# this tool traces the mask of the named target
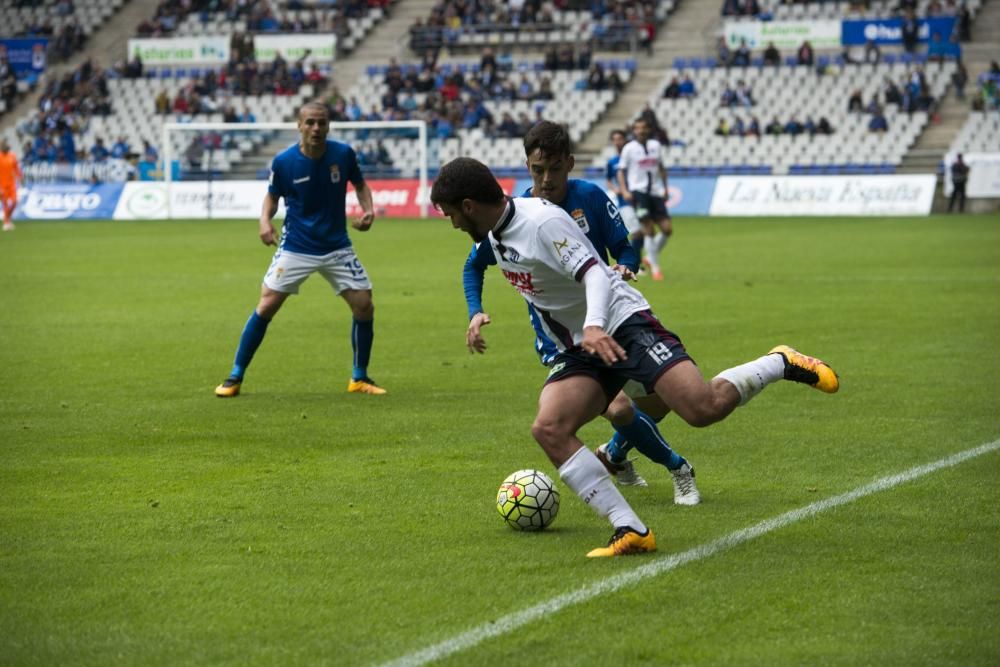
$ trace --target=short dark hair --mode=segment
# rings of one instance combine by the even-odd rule
[[[621,135],[626,138],[628,136],[626,131],[621,129],[615,129],[611,130],[609,134],[609,138],[613,138],[616,135]]]
[[[562,156],[569,156],[572,152],[572,145],[568,130],[565,125],[546,120],[542,120],[532,127],[526,134],[523,140],[525,155],[529,156],[536,150],[540,150],[543,155],[551,157]]]
[[[308,109],[313,110],[320,110],[324,112],[328,118],[330,117],[329,108],[323,103],[315,101],[309,101],[301,105],[296,116],[297,118],[301,118],[302,113]]]
[[[435,180],[430,194],[431,202],[436,206],[446,204],[450,206],[458,206],[465,198],[482,203],[498,203],[504,199],[505,194],[495,177],[486,165],[472,158],[460,157],[449,162],[441,167]]]

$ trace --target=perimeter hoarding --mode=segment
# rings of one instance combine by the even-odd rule
[[[845,216],[898,215],[929,215],[934,196],[936,175],[838,176],[723,176],[718,178],[710,210],[712,216]]]
[[[805,41],[809,41],[813,48],[839,48],[841,44],[841,20],[791,21],[755,21],[727,21],[724,25],[724,33],[727,45],[731,48],[738,48],[744,40],[748,48],[756,50],[763,49],[773,42],[776,48],[784,50],[797,50]]]
[[[666,203],[671,214],[676,215],[703,216],[708,215],[715,187],[716,179],[712,177],[669,177],[668,182],[668,199]],[[514,191],[518,196],[527,191],[532,185],[532,181],[528,179],[519,179],[514,186]],[[589,178],[588,181],[606,190],[606,181],[598,178]],[[617,199],[611,194],[611,199],[617,203]]]
[[[112,217],[123,188],[123,184],[108,184],[98,185],[63,183],[52,184],[31,184],[18,189],[18,204],[13,217],[16,220],[108,219]]]
[[[267,191],[267,181],[249,181],[177,182],[171,185],[170,211],[173,218],[205,219],[259,218],[264,195]],[[125,185],[114,211],[114,218],[122,220],[151,220],[167,218],[167,189],[163,182],[133,182]],[[420,217],[419,179],[377,180],[366,181],[373,192],[376,217]],[[353,189],[349,184],[346,205],[347,217],[352,218],[362,214]],[[505,191],[511,193],[515,183],[514,179],[498,179]],[[283,218],[285,213],[284,204],[282,199],[276,217]]]
[[[969,172],[966,187],[966,197],[971,198],[1000,198],[1000,153],[963,153],[963,160],[969,168]],[[943,191],[946,196],[950,196],[953,189],[951,174],[951,166],[955,161],[958,154],[950,151],[945,157],[945,167]]]
[[[214,37],[202,36],[200,37],[151,38],[137,38],[128,40],[128,55],[129,61],[136,56],[140,56],[144,66],[175,65],[200,65],[225,66],[230,61],[230,37]]]

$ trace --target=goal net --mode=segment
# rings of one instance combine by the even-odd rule
[[[163,161],[164,202],[167,218],[258,218],[266,189],[269,166],[274,156],[299,141],[300,136],[295,123],[269,123],[173,122],[163,124],[161,157]],[[349,144],[355,150],[366,182],[378,181],[372,188],[376,214],[383,215],[387,206],[411,211],[427,218],[429,198],[428,177],[429,158],[427,130],[425,121],[361,121],[330,123],[329,138]],[[347,218],[360,214],[353,188],[348,186]],[[283,200],[276,216],[284,217]],[[400,199],[407,199],[406,206],[400,207]],[[407,187],[395,187],[394,182]]]

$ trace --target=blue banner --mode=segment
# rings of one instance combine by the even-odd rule
[[[2,38],[0,42],[0,55],[6,55],[10,67],[19,79],[31,73],[40,74],[46,69],[46,57],[48,38]]]
[[[898,18],[889,18],[885,19],[861,20],[846,20],[842,21],[841,40],[844,45],[865,45],[869,40],[879,44],[901,44],[903,20]],[[918,40],[923,43],[929,42],[933,33],[939,33],[943,42],[948,41],[955,27],[955,16],[918,19]]]
[[[110,219],[112,218],[125,184],[88,185],[84,184],[32,184],[19,190],[18,196],[19,202],[13,218],[20,220]]]

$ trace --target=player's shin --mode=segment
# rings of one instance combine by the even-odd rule
[[[255,310],[248,319],[241,336],[230,377],[242,379],[248,366],[265,335],[270,320],[259,315]]]
[[[617,426],[617,430],[627,438],[644,456],[673,470],[679,468],[684,462],[684,458],[675,452],[663,437],[654,421],[637,407],[635,407],[635,418],[631,424]]]
[[[616,527],[629,526],[641,533],[646,533],[647,528],[615,486],[605,468],[591,451],[585,447],[581,447],[559,467],[558,472],[562,481],[599,515],[606,518]]]
[[[352,377],[356,380],[367,378],[367,370],[370,360],[374,337],[373,320],[359,320],[355,318],[352,323],[352,344],[354,355]]]

